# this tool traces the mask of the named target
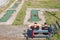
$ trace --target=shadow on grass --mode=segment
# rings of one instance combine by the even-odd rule
[[[57,14],[50,12],[46,11],[47,13],[53,16],[59,20],[60,20],[60,18],[56,16],[55,15]]]

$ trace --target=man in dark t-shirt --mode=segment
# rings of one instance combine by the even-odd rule
[[[42,30],[48,30],[49,32],[49,27],[42,27]],[[48,35],[50,33],[43,33],[44,35]]]
[[[30,29],[35,30],[39,30],[39,25],[36,23],[33,24],[35,25],[31,25],[30,28]]]
[[[48,30],[49,32],[49,28],[47,24],[48,23],[44,23],[44,27],[42,27],[42,30]],[[49,33],[50,32],[46,33],[42,33],[45,35],[48,35]]]

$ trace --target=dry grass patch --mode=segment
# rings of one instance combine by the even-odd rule
[[[0,8],[0,13],[1,13],[11,5],[14,1],[15,0],[10,0],[10,2],[5,6]]]

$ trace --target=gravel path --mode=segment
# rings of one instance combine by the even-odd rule
[[[28,28],[21,26],[0,26],[0,36],[13,36],[11,37],[16,36],[21,36],[22,38],[23,31]]]
[[[0,24],[0,40],[26,40],[26,36],[25,38],[23,34],[24,32],[24,30],[28,29],[28,26],[7,26],[5,25],[1,26]],[[34,39],[29,38],[29,40],[46,40],[46,38],[32,38]],[[41,35],[40,34],[40,36],[41,36]],[[43,35],[42,34],[42,36],[43,36]]]
[[[22,26],[0,26],[0,40],[16,40],[19,39],[17,40],[22,39],[24,38],[23,32],[24,34],[24,30],[28,29],[27,28]]]
[[[24,29],[25,30],[29,27],[25,26],[0,26],[0,40],[26,40],[26,39],[23,34],[24,33]],[[34,38],[29,40],[45,40],[45,38],[41,38],[37,39],[38,38]]]

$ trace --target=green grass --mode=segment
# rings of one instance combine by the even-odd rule
[[[21,10],[21,12],[20,10],[13,24],[14,25],[23,25],[24,18],[26,13],[26,9],[27,7],[24,3],[24,5]]]
[[[60,12],[59,11],[57,12],[49,12],[47,11],[43,14],[45,14],[46,20],[48,24],[53,24],[57,21],[56,20],[60,22]]]
[[[26,12],[26,10],[28,7],[35,8],[60,8],[60,2],[56,0],[43,1],[34,0],[30,0],[25,2],[23,8],[22,6],[21,12],[20,10],[16,18],[16,19],[13,24],[14,25],[22,25],[23,23]],[[57,4],[58,4],[58,5],[57,6]],[[53,19],[52,18],[52,20],[53,20]]]
[[[55,34],[53,37],[54,40],[60,40],[60,35],[59,34]]]
[[[41,8],[39,7],[44,8],[60,8],[60,1],[55,0],[51,0],[43,1],[34,0],[30,0],[26,2],[26,5],[30,7],[35,7],[36,8],[38,7]],[[57,6],[57,4],[58,4],[58,5]]]

